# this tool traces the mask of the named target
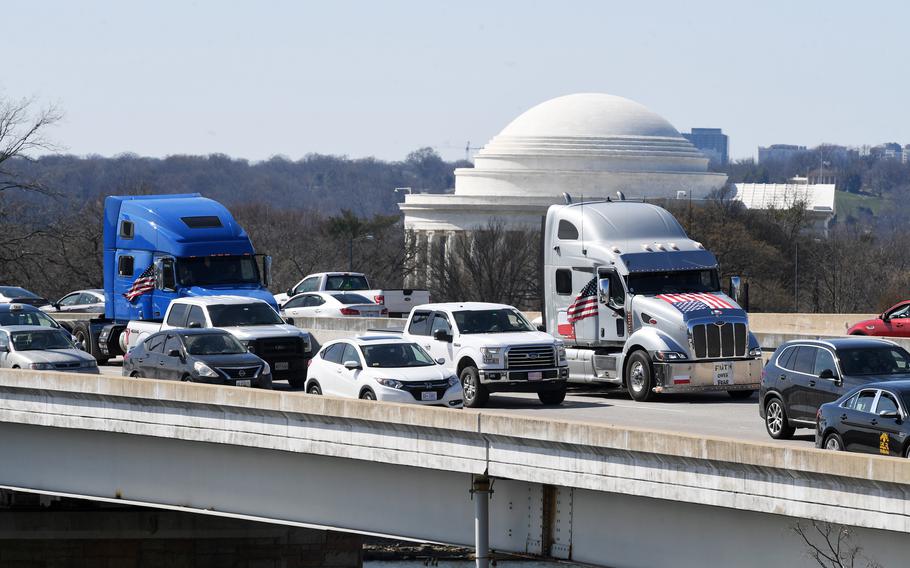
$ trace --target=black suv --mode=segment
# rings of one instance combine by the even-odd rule
[[[792,436],[796,428],[815,428],[817,410],[821,405],[835,400],[852,388],[874,382],[910,378],[910,353],[891,341],[872,338],[851,337],[825,340],[798,340],[787,342],[780,346],[763,369],[759,405],[759,410],[771,438],[784,439]]]

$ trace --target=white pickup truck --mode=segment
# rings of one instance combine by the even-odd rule
[[[308,362],[313,355],[313,340],[307,332],[285,322],[267,302],[258,299],[235,296],[207,296],[181,298],[170,301],[162,323],[137,320],[130,321],[121,337],[123,351],[127,352],[150,334],[163,330],[177,328],[222,328],[242,342],[247,348],[269,364],[275,380],[287,379],[291,386],[302,388],[305,384]]]
[[[285,293],[274,295],[279,306],[283,306],[293,296],[306,292],[341,291],[355,291],[373,301],[384,306],[389,311],[389,317],[402,317],[410,312],[413,307],[431,302],[428,290],[404,289],[371,289],[369,282],[364,274],[352,272],[322,272],[308,275]]]
[[[543,404],[552,405],[560,404],[565,399],[569,369],[563,342],[546,333],[537,331],[515,307],[500,304],[470,302],[429,304],[412,309],[402,335],[422,346],[431,356],[456,373],[462,382],[464,393],[464,405],[471,407],[485,406],[490,392],[535,392]]]

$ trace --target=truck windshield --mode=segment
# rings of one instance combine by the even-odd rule
[[[229,255],[221,256],[178,258],[176,264],[178,282],[184,286],[195,286],[241,284],[260,284],[259,270],[254,257],[249,255]]]
[[[265,303],[254,302],[247,304],[234,304],[212,305],[208,308],[213,327],[228,327],[284,324],[284,322],[278,314],[272,307]]]
[[[719,280],[716,269],[675,271],[669,272],[637,273],[630,274],[627,279],[629,292],[633,294],[651,295],[677,293],[720,292]]]
[[[44,350],[63,349],[74,349],[75,347],[72,343],[67,334],[60,330],[30,331],[15,332],[11,333],[11,341],[16,351]]]
[[[534,329],[521,313],[513,309],[492,309],[487,310],[457,311],[453,313],[459,333],[466,334],[501,333],[534,331]]]
[[[431,358],[419,345],[412,343],[390,343],[364,346],[362,348],[367,368],[392,368],[430,366],[436,364]]]
[[[367,290],[369,287],[366,277],[362,275],[328,275],[326,280],[325,291],[329,291]]]

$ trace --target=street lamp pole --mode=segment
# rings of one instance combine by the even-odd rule
[[[353,237],[349,238],[349,272],[353,272],[353,245],[354,241],[365,240],[373,240],[373,235],[369,234],[363,235],[357,237]]]

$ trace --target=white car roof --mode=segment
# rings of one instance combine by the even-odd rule
[[[241,296],[221,295],[214,296],[194,297],[184,297],[173,300],[172,303],[180,303],[205,306],[213,305],[262,303],[268,305],[268,303],[261,299]]]
[[[400,336],[392,335],[382,335],[377,333],[368,335],[339,339],[327,342],[326,345],[342,342],[347,342],[355,344],[359,346],[382,344],[412,344],[416,342]]]
[[[460,311],[473,311],[497,309],[517,309],[512,306],[504,304],[480,302],[451,302],[447,303],[422,304],[413,308],[416,310],[437,310]]]

